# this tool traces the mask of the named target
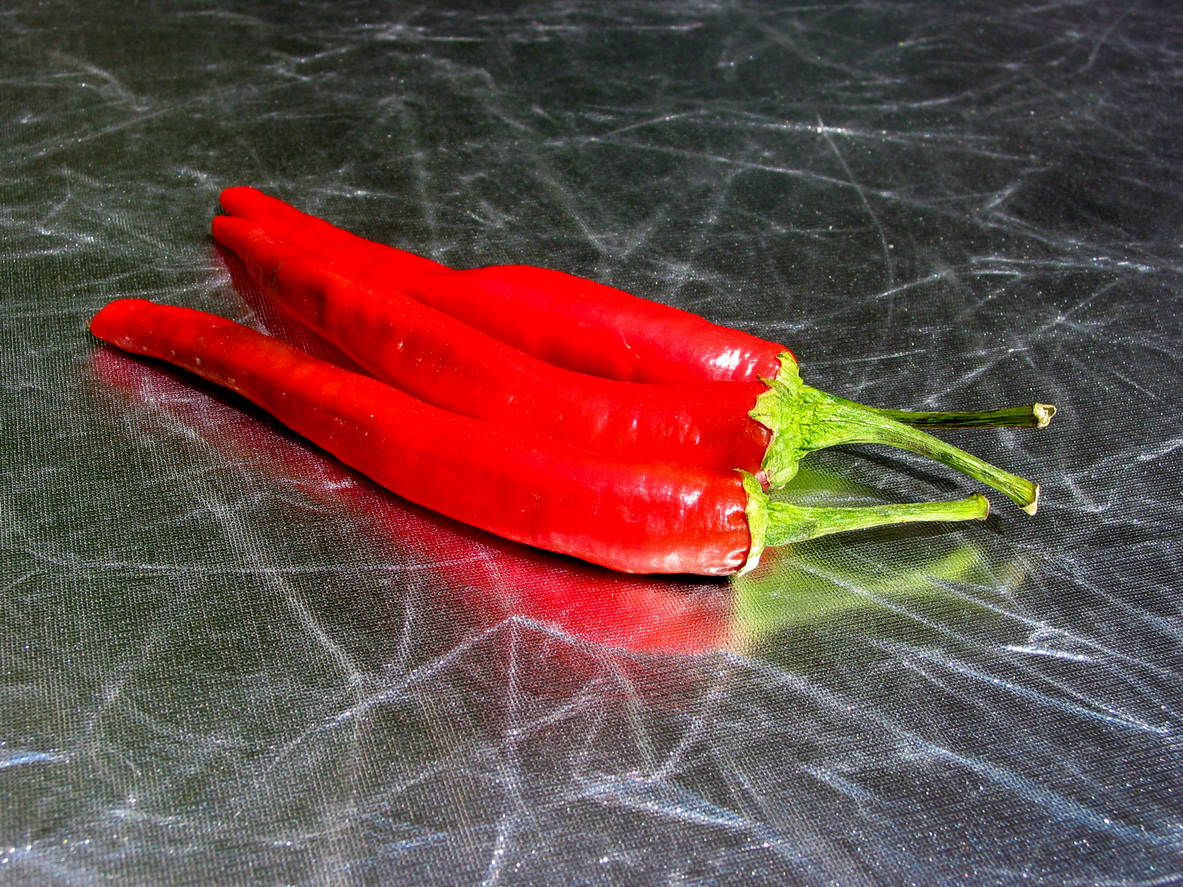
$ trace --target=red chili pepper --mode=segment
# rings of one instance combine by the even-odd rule
[[[1039,488],[915,429],[884,418],[882,414],[802,385],[792,359],[784,357],[787,369],[771,382],[706,382],[662,385],[609,380],[568,370],[537,360],[389,287],[343,275],[332,266],[270,237],[261,224],[242,218],[221,215],[213,220],[214,238],[240,256],[266,293],[288,312],[339,347],[371,373],[421,399],[451,411],[572,442],[619,459],[671,461],[718,470],[743,469],[781,487],[795,475],[798,462],[807,452],[842,443],[883,443],[921,453],[1002,490],[1026,510],[1035,510]]]
[[[317,257],[349,269],[349,273],[384,282],[542,360],[577,371],[620,380],[663,383],[694,381],[748,381],[777,374],[786,347],[711,323],[698,316],[565,273],[528,266],[502,266],[456,271],[416,255],[358,238],[249,187],[231,187],[221,193],[221,203],[227,212],[263,223],[277,237]]]
[[[383,383],[317,360],[279,341],[204,312],[124,298],[108,305],[90,321],[95,336],[130,352],[162,359],[243,395],[292,429],[396,494],[458,520],[508,538],[627,572],[730,574],[754,567],[763,548],[847,530],[902,522],[983,519],[989,511],[985,498],[976,494],[960,501],[846,508],[804,508],[770,500],[749,476],[691,469],[667,463],[637,463],[608,460],[563,442],[518,432],[433,407]]]
[[[460,271],[406,251],[360,238],[250,187],[229,187],[221,193],[221,204],[228,213],[261,223],[273,237],[338,267],[343,273],[388,285],[540,360],[576,371],[613,379],[642,382],[749,381],[776,377],[792,354],[785,346],[710,322],[693,314],[562,272],[521,265],[492,266]],[[1055,407],[1037,404],[991,411],[921,412],[883,410],[879,412],[908,424],[933,427],[1020,425],[1042,427],[1049,423]]]

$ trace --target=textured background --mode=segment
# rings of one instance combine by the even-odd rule
[[[229,3],[17,0],[0,11],[0,472],[0,882],[7,884],[794,884],[1163,885],[1183,882],[1182,616],[1179,593],[1183,224],[1183,18],[1173,3],[841,2]],[[792,548],[741,583],[669,582],[620,578],[498,543],[385,496],[238,401],[190,379],[97,347],[85,322],[108,299],[131,295],[197,307],[268,329],[273,322],[213,247],[207,231],[220,188],[251,183],[357,232],[462,267],[509,261],[552,266],[611,283],[792,345],[813,385],[872,404],[952,409],[1044,399],[1061,409],[1046,431],[958,431],[951,439],[1044,485],[1044,507],[1031,519],[1001,501],[985,525],[884,530]],[[974,485],[905,455],[850,447],[813,457],[792,495],[802,501],[954,498]]]

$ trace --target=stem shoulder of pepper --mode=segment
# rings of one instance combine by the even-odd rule
[[[802,381],[795,362],[782,358],[780,371],[774,379],[764,379],[769,389],[760,396],[749,415],[771,430],[772,437],[761,467],[771,487],[784,487],[796,474],[801,458],[813,451],[841,444],[883,444],[907,450],[940,462],[1003,492],[1027,513],[1034,514],[1038,504],[1039,487],[1030,481],[1004,471],[917,428],[906,425],[881,411],[812,388]]]
[[[745,508],[751,540],[748,555],[738,574],[747,573],[757,566],[766,546],[770,499],[763,490],[759,481],[749,472],[741,472],[743,487],[747,496]]]

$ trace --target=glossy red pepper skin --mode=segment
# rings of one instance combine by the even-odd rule
[[[337,264],[350,274],[389,285],[539,359],[572,370],[606,378],[638,382],[750,381],[777,376],[780,356],[790,352],[785,346],[716,324],[688,312],[562,272],[522,265],[493,266],[459,271],[405,251],[359,238],[250,187],[231,187],[222,192],[221,204],[228,213],[260,222],[280,240],[325,261]]]
[[[758,398],[770,390],[764,382],[708,382],[661,385],[612,380],[564,369],[524,353],[390,287],[340,273],[339,269],[271,236],[265,226],[244,218],[218,215],[211,226],[216,240],[238,255],[267,295],[282,309],[345,351],[353,360],[384,381],[438,407],[505,426],[554,437],[622,460],[675,461],[696,467],[726,471],[738,468],[758,475],[772,437],[771,430],[750,416]]]
[[[745,566],[752,543],[747,514],[747,492],[738,473],[712,472],[659,463],[633,463],[607,459],[558,441],[518,432],[433,407],[381,382],[328,364],[281,342],[224,319],[193,310],[126,298],[109,304],[91,320],[91,331],[99,338],[129,352],[161,359],[242,395],[309,440],[401,497],[499,536],[628,572],[727,575]]]

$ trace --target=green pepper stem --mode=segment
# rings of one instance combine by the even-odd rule
[[[810,452],[840,444],[884,444],[913,452],[944,464],[1004,493],[1028,514],[1034,514],[1038,505],[1039,487],[1030,481],[1007,472],[918,429],[904,424],[879,411],[820,391],[804,384],[801,380],[795,363],[785,360],[776,379],[766,380],[769,390],[759,397],[750,415],[772,431],[772,439],[761,467],[773,487],[782,486],[795,476],[800,459]]]
[[[978,492],[960,500],[922,503],[909,503],[851,507],[820,507],[798,506],[785,502],[772,500],[751,475],[745,474],[743,484],[748,495],[747,512],[752,544],[742,572],[746,572],[756,566],[764,549],[808,540],[836,533],[911,522],[948,522],[986,519],[990,510],[988,500]]]
[[[1056,411],[1054,405],[1035,403],[1034,404],[983,411],[913,411],[872,408],[875,412],[910,426],[930,428],[997,427],[1012,427],[1043,428],[1049,424]]]

